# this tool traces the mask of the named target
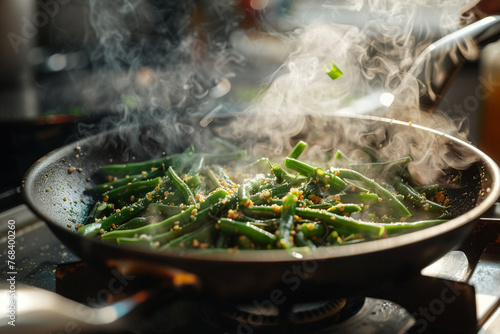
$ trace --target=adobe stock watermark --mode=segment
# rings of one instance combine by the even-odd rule
[[[19,53],[19,52],[23,46],[27,46],[38,34],[38,30],[46,26],[50,22],[50,18],[54,18],[60,11],[61,7],[69,2],[69,0],[50,0],[38,2],[39,10],[35,11],[30,17],[24,16],[20,18],[21,26],[19,33],[11,32],[6,35],[15,53]]]
[[[467,96],[463,99],[461,103],[456,103],[450,108],[443,110],[447,114],[455,113],[462,117],[469,117],[471,113],[477,112],[480,106],[481,101],[484,101],[488,99],[500,89],[500,80],[494,80],[493,74],[489,73],[485,76],[481,74],[478,78],[479,83],[475,89],[473,94]],[[500,79],[500,76],[497,76],[497,79]]]
[[[16,325],[17,307],[16,278],[17,273],[16,262],[16,222],[13,220],[8,220],[7,227],[8,225],[7,238],[7,276],[6,280],[9,286],[7,294],[8,294],[8,320],[9,318],[8,325],[15,327]]]
[[[432,300],[427,305],[419,307],[418,312],[413,313],[412,316],[417,319],[413,327],[419,333],[423,333],[428,328],[429,324],[435,321],[439,316],[445,312],[447,305],[448,305],[456,301],[461,294],[461,292],[451,283],[447,281],[443,281],[445,286],[441,291],[439,297]]]

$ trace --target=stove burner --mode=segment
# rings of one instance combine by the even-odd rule
[[[253,333],[277,333],[281,332],[292,333],[306,333],[340,323],[348,319],[359,311],[362,307],[364,303],[364,298],[353,298],[351,299],[340,298],[328,301],[305,303],[287,304],[278,306],[274,305],[261,305],[257,302],[253,304],[227,305],[223,305],[218,308],[211,308],[205,310],[207,317],[214,324],[219,327],[238,329],[248,328]]]

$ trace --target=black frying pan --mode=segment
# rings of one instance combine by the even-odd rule
[[[406,147],[401,147],[402,156],[421,138],[425,138],[427,146],[453,165],[465,159],[470,162],[463,168],[446,167],[440,180],[449,188],[454,218],[444,224],[419,231],[386,239],[342,246],[320,248],[310,252],[298,252],[282,250],[244,251],[233,253],[202,254],[198,252],[181,250],[162,253],[101,243],[99,239],[83,237],[76,233],[76,225],[84,219],[92,200],[84,191],[99,181],[96,176],[99,166],[128,160],[133,156],[145,158],[160,155],[167,146],[169,154],[182,149],[177,143],[189,143],[189,139],[175,136],[176,144],[162,141],[147,135],[152,131],[140,132],[146,135],[140,139],[140,145],[131,146],[124,129],[97,135],[57,149],[36,162],[25,175],[22,190],[27,203],[33,211],[45,221],[57,237],[71,250],[87,262],[100,266],[114,266],[118,263],[151,268],[173,267],[194,274],[204,294],[224,300],[271,298],[273,291],[283,291],[290,299],[323,299],[328,296],[370,295],[371,292],[394,285],[410,277],[461,243],[474,227],[476,219],[493,205],[500,193],[499,169],[488,156],[469,144],[439,132],[407,123],[369,117],[331,117],[328,136],[319,136],[322,142],[336,143],[345,149],[359,144],[358,139],[347,140],[340,129],[349,124],[354,125],[360,135],[347,137],[369,138],[362,133],[378,133],[371,146],[381,150],[388,148],[394,135],[404,133],[409,139]],[[197,138],[202,142],[217,132],[218,127],[225,126],[227,121],[215,122],[187,136],[192,140]],[[82,168],[81,171],[68,172],[70,167]]]

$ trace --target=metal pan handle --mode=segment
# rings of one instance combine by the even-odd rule
[[[0,313],[0,333],[13,333],[70,332],[79,332],[83,331],[96,332],[110,331],[114,333],[124,329],[135,319],[134,314],[138,316],[159,305],[163,307],[168,303],[176,300],[180,297],[200,297],[200,282],[197,276],[171,267],[152,265],[145,262],[140,263],[128,260],[120,261],[109,260],[107,264],[122,274],[145,275],[156,278],[160,283],[145,286],[122,299],[116,299],[100,307],[90,307],[62,296],[55,292],[27,286],[19,286],[14,289],[0,286],[0,305],[7,305],[7,312]]]
[[[479,55],[480,49],[488,44],[497,40],[500,38],[500,16],[489,16],[442,38],[427,47],[416,60],[409,71],[410,77],[414,77],[418,80],[420,92],[420,107],[431,112],[435,107],[444,93],[455,75],[466,61],[475,60]]]
[[[30,287],[18,287],[15,291],[15,296],[11,296],[11,289],[0,289],[0,304],[7,305],[8,311],[0,314],[0,333],[38,333],[55,331],[76,330],[94,330],[101,329],[116,330],[124,327],[122,319],[151,297],[151,292],[141,291],[126,299],[101,308],[92,308],[66,298],[54,292]]]

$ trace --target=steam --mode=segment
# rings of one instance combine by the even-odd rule
[[[442,144],[430,138],[417,138],[407,133],[388,133],[387,128],[373,128],[362,121],[334,123],[325,120],[341,112],[377,114],[434,128],[465,140],[467,133],[444,114],[422,112],[418,103],[420,91],[419,82],[407,72],[420,53],[435,40],[457,29],[470,18],[460,16],[475,0],[450,0],[437,2],[432,0],[345,0],[316,2],[295,2],[287,23],[295,28],[284,31],[264,20],[258,26],[287,52],[286,60],[261,84],[265,88],[260,97],[239,113],[238,120],[220,130],[219,135],[244,140],[255,154],[279,155],[290,150],[298,138],[314,142],[311,154],[347,146],[346,136],[355,140],[348,145],[383,145],[382,152],[389,159],[411,154],[421,160],[414,163],[414,168],[440,170],[450,164],[462,168],[457,161],[447,161],[440,150]],[[202,7],[195,1],[172,2],[160,9],[143,0],[105,2],[94,0],[90,2],[90,25],[95,44],[91,51],[91,59],[98,74],[89,96],[95,101],[103,101],[115,113],[97,125],[81,126],[81,131],[100,131],[111,128],[123,129],[123,135],[129,142],[140,135],[124,125],[143,123],[155,124],[150,136],[158,137],[158,142],[176,145],[187,137],[203,146],[206,141],[206,130],[218,113],[227,109],[225,102],[234,82],[248,74],[251,57],[238,47],[234,37],[245,35],[239,27],[244,17],[237,8],[238,2],[208,2]],[[325,73],[324,68],[332,59],[345,75],[333,82]],[[389,108],[384,108],[379,99],[380,91],[396,98]]]
[[[388,133],[387,125],[374,129],[361,121],[333,123],[326,120],[342,111],[349,113],[376,114],[437,129],[465,140],[468,134],[458,127],[456,121],[437,111],[433,113],[423,112],[419,105],[420,88],[417,79],[408,71],[416,59],[428,45],[443,36],[459,28],[461,12],[471,2],[461,1],[434,2],[435,1],[345,1],[343,9],[338,2],[324,4],[320,19],[309,22],[289,37],[295,47],[279,70],[269,78],[270,86],[256,103],[248,109],[245,118],[232,125],[235,130],[230,136],[241,135],[256,139],[250,146],[257,155],[279,155],[290,151],[298,137],[317,144],[311,154],[342,148],[347,152],[360,153],[352,148],[365,145],[380,148],[385,158],[392,159],[411,154],[416,160],[411,166],[422,182],[436,181],[444,169],[451,166],[460,169],[466,168],[471,161],[452,161],[443,154],[443,141],[414,132]],[[357,25],[346,25],[333,22],[339,15],[345,15],[346,9],[354,12],[361,17]],[[332,59],[345,75],[334,82],[325,74],[324,68]],[[397,96],[390,108],[383,108],[379,100],[382,91]],[[353,101],[364,100],[368,101],[360,107],[352,108]]]
[[[136,142],[142,131],[140,125],[149,126],[149,136],[168,144],[165,150],[178,145],[179,136],[195,134],[195,129],[186,119],[204,116],[207,111],[215,108],[214,100],[223,96],[230,90],[229,78],[233,78],[245,60],[239,52],[228,46],[229,34],[237,26],[239,17],[232,12],[236,9],[231,2],[220,2],[201,8],[198,1],[182,1],[160,2],[154,7],[152,2],[141,0],[122,0],[107,2],[92,0],[89,4],[88,50],[93,74],[83,86],[88,88],[83,94],[87,96],[85,110],[100,110],[106,116],[98,123],[80,125],[80,132],[86,135],[113,129],[122,133],[121,137],[133,147],[141,144]]]

